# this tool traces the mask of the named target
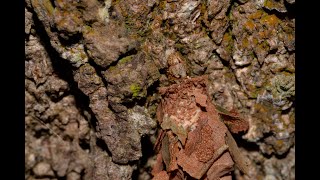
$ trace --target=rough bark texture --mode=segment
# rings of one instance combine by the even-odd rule
[[[161,98],[157,88],[170,86],[187,77],[208,76],[208,93],[212,102],[230,111],[236,109],[249,123],[249,130],[245,133],[234,136],[241,151],[250,161],[249,175],[244,175],[236,168],[231,177],[242,180],[257,179],[273,180],[288,179],[295,179],[295,117],[295,35],[294,0],[107,0],[103,1],[93,0],[25,0],[25,165],[25,179],[65,179],[69,180],[84,179],[139,179],[144,180],[153,178],[151,172],[157,158],[153,149],[158,133],[159,125],[156,120],[156,110]],[[169,179],[165,172],[160,172],[155,179]],[[214,173],[216,169],[212,168],[209,173]]]

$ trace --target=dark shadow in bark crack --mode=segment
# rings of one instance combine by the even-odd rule
[[[282,20],[286,19],[286,18],[290,20],[294,19],[296,14],[295,11],[295,4],[290,4],[285,1],[284,0],[284,5],[287,11],[288,12],[280,12],[274,9],[270,10],[266,8],[263,8],[263,10],[267,13],[271,15],[272,14],[273,14],[278,17],[278,18]]]
[[[258,152],[260,150],[258,145],[257,144],[253,142],[249,142],[242,138],[242,137],[244,134],[245,133],[240,133],[238,134],[232,134],[232,135],[237,143],[238,146],[243,148],[249,152],[253,152],[254,151]]]
[[[138,167],[133,173],[132,178],[133,180],[137,180],[139,179],[140,171],[141,169],[145,169],[143,170],[144,171],[150,173],[152,169],[149,166],[146,170],[147,163],[149,159],[150,158],[154,156],[155,156],[155,152],[153,150],[153,146],[154,146],[150,140],[150,136],[142,136],[141,141],[142,152],[142,156],[139,161],[138,166]]]
[[[68,32],[59,31],[59,33],[63,35],[64,36],[66,37],[64,38],[63,39],[60,35],[58,38],[60,42],[63,46],[70,46],[74,44],[80,43],[83,39],[83,37],[82,33],[79,33],[79,32],[71,36],[65,35],[64,34],[64,33],[68,34]]]
[[[108,83],[103,76],[102,71],[104,71],[102,67],[101,67],[96,64],[95,63],[93,59],[89,58],[88,61],[88,62],[95,70],[97,74],[101,79],[105,87],[107,88]],[[85,52],[87,52],[86,49],[85,47]],[[88,53],[87,54],[88,56]]]
[[[112,158],[112,154],[108,148],[106,143],[101,139],[97,138],[96,141],[96,145],[106,152],[110,158],[111,156]]]
[[[42,23],[41,23],[33,9],[28,10],[33,13],[34,26],[38,36],[39,36],[40,42],[43,46],[49,57],[52,63],[53,69],[55,74],[61,79],[67,82],[69,86],[70,90],[61,97],[57,98],[58,99],[53,99],[54,102],[58,102],[60,100],[64,97],[69,95],[73,95],[75,99],[75,105],[79,112],[83,117],[88,120],[86,114],[85,116],[84,111],[86,111],[90,114],[91,118],[89,123],[90,127],[96,131],[95,127],[97,126],[97,121],[93,113],[89,107],[90,102],[88,97],[78,88],[78,86],[73,77],[73,71],[77,69],[71,65],[67,60],[62,58],[56,50],[52,47],[50,43],[50,39],[46,32]],[[85,148],[90,147],[89,144],[83,144],[80,146]]]

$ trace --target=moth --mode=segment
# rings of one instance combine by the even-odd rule
[[[157,153],[157,158],[152,170],[153,180],[174,180],[197,179],[206,179],[213,180],[218,179],[231,180],[231,173],[234,169],[235,164],[243,173],[248,174],[249,161],[240,151],[231,133],[236,133],[247,130],[249,126],[248,122],[239,116],[235,111],[229,112],[218,106],[213,104],[207,90],[208,79],[207,75],[193,78],[188,77],[181,80],[180,83],[174,84],[168,87],[162,87],[158,89],[162,97],[157,109],[157,119],[161,127],[159,135],[155,144],[154,149]]]

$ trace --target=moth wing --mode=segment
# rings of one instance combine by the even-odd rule
[[[233,137],[229,131],[227,131],[225,138],[226,143],[229,147],[229,151],[237,167],[244,173],[248,175],[249,169],[249,162],[250,162],[248,158],[242,154],[242,153],[239,149],[236,142]]]
[[[238,113],[234,111],[229,112],[229,111],[221,107],[222,106],[215,105],[216,109],[217,110],[219,115],[221,119],[228,128],[232,133],[237,133],[239,132],[248,130],[249,126],[249,123],[244,118],[240,117]]]

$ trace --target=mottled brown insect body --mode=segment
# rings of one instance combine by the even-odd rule
[[[234,162],[233,157],[235,153],[230,154],[229,149],[238,150],[236,145],[230,139],[232,137],[227,127],[220,118],[220,115],[215,106],[212,104],[207,92],[207,75],[195,78],[188,78],[181,80],[181,82],[159,90],[162,96],[162,100],[157,111],[157,118],[162,129],[157,142],[155,149],[159,151],[157,162],[152,172],[154,179],[185,179],[191,177],[198,179],[217,179],[221,178],[231,180],[231,172],[234,166]],[[238,117],[226,113],[222,113],[225,119],[229,120],[229,124],[237,124],[232,128],[236,132],[245,130],[248,126],[246,122]],[[232,148],[229,148],[228,142],[231,142]],[[227,138],[230,141],[226,141],[226,136],[231,136]]]

